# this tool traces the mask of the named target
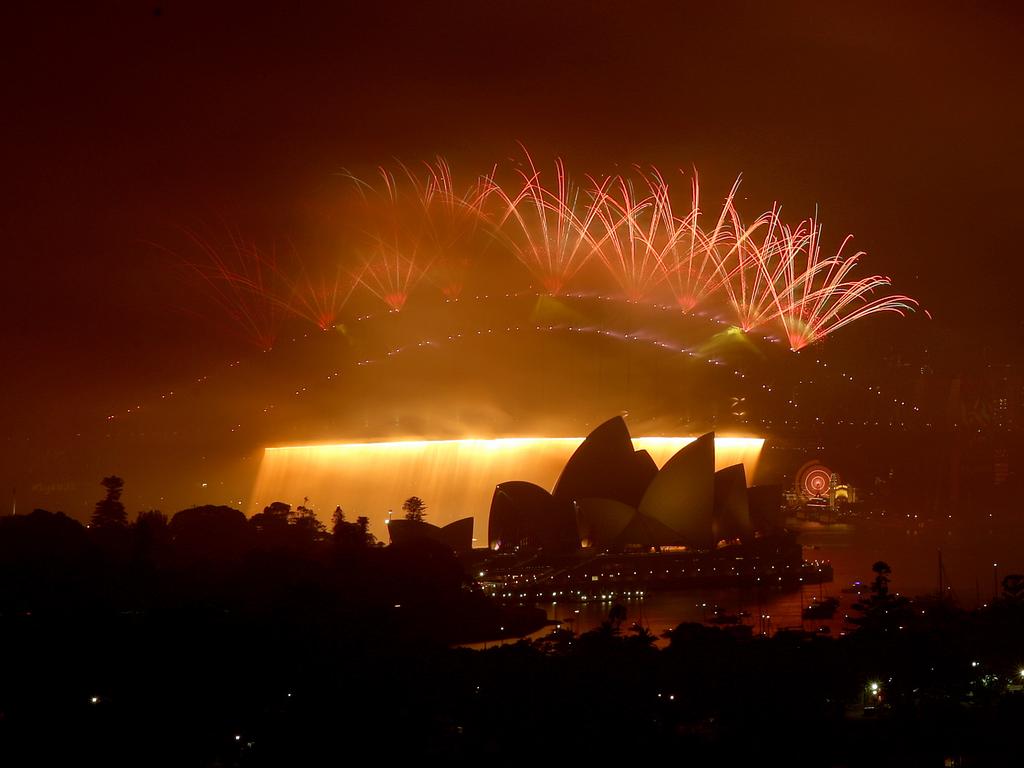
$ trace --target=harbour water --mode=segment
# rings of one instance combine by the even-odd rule
[[[805,559],[831,561],[834,573],[834,582],[797,589],[727,589],[648,592],[643,598],[618,600],[628,612],[621,626],[626,629],[636,622],[658,636],[682,622],[710,622],[717,616],[740,616],[740,621],[752,627],[754,632],[793,629],[817,630],[824,626],[833,637],[849,630],[843,616],[857,614],[853,607],[858,595],[843,590],[859,580],[867,587],[874,577],[871,566],[879,560],[891,566],[890,590],[909,596],[937,594],[940,582],[939,567],[941,551],[942,583],[946,595],[968,610],[987,603],[1001,590],[1001,579],[1011,573],[1024,573],[1024,526],[1013,519],[991,520],[983,516],[984,523],[920,522],[912,517],[882,521],[829,526],[809,524],[799,533]],[[551,619],[579,633],[594,629],[607,619],[612,601],[595,601],[585,603],[555,602],[539,603]],[[840,605],[832,620],[802,619],[802,608],[819,599],[837,597]],[[551,630],[546,629],[533,635],[537,638]]]

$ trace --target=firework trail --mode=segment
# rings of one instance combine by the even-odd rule
[[[416,259],[415,251],[407,255],[381,245],[363,264],[358,280],[369,292],[381,300],[393,311],[401,311],[405,304],[412,289],[425,275],[427,268]]]
[[[722,210],[709,231],[704,229],[701,224],[700,187],[698,175],[694,172],[691,182],[690,210],[681,218],[674,215],[669,185],[657,169],[652,169],[647,178],[655,208],[658,225],[651,245],[659,255],[659,260],[663,266],[667,282],[678,305],[684,311],[689,312],[728,283],[732,275],[728,263],[736,245],[732,237],[735,233],[733,201],[739,184],[738,178],[723,203]]]
[[[620,286],[628,301],[641,301],[649,297],[653,288],[666,278],[666,269],[662,254],[658,246],[658,233],[664,222],[661,201],[654,193],[644,197],[637,196],[632,181],[620,176],[609,181],[593,183],[593,205],[603,232],[595,241],[595,254]]]
[[[525,159],[508,185],[498,182],[496,169],[457,190],[448,162],[439,157],[415,171],[401,164],[395,173],[381,166],[374,184],[348,174],[359,197],[351,218],[359,228],[359,239],[344,256],[344,261],[319,269],[293,254],[289,264],[233,232],[223,250],[190,232],[202,259],[185,262],[238,328],[263,350],[273,345],[283,316],[290,313],[324,330],[334,325],[357,287],[380,300],[392,311],[401,311],[415,288],[426,278],[437,285],[447,299],[457,299],[490,242],[503,243],[548,295],[560,295],[588,262],[597,261],[619,286],[627,302],[656,302],[659,292],[669,291],[685,313],[718,295],[741,330],[748,331],[778,322],[796,351],[860,319],[881,312],[905,314],[916,309],[918,303],[904,295],[886,293],[890,279],[877,275],[859,279],[852,276],[862,254],[843,256],[849,237],[830,259],[821,256],[821,226],[814,217],[792,228],[783,222],[778,204],[746,224],[735,204],[740,179],[736,180],[712,217],[704,217],[698,174],[692,173],[688,203],[678,206],[669,183],[656,167],[630,176],[587,177],[583,186],[572,181],[561,159],[555,159],[553,175],[544,176],[525,147]]]
[[[889,278],[877,275],[855,280],[849,277],[863,251],[848,257],[842,255],[852,236],[846,236],[834,257],[821,259],[821,225],[813,218],[801,230],[802,247],[795,249],[785,263],[785,285],[777,297],[778,312],[792,349],[797,351],[824,338],[835,331],[853,322],[876,313],[891,312],[903,315],[916,309],[918,303],[909,297],[897,294],[872,298],[874,292],[891,284]]]
[[[380,184],[375,187],[349,174],[359,191],[364,204],[360,217],[364,225],[362,251],[365,255],[355,275],[355,280],[394,311],[400,311],[404,306],[410,293],[426,274],[430,264],[429,257],[424,255],[424,237],[430,225],[429,214],[425,201],[431,187],[429,181],[420,179],[408,168],[402,166],[398,176],[383,167],[378,168]]]
[[[316,274],[311,274],[301,262],[298,267],[298,276],[293,280],[289,281],[290,295],[285,307],[288,312],[315,325],[322,330],[327,330],[335,325],[359,281],[357,277],[339,265],[332,270],[322,270]]]
[[[255,243],[228,229],[228,245],[222,248],[192,231],[186,232],[201,257],[200,261],[181,259],[185,266],[198,276],[207,292],[247,340],[263,350],[270,350],[276,341],[283,317],[285,279],[274,251],[263,251]]]
[[[430,265],[430,276],[438,285],[446,298],[457,299],[461,294],[468,274],[476,257],[486,249],[489,239],[480,237],[489,223],[483,210],[489,188],[485,178],[480,178],[465,192],[457,192],[454,187],[450,167],[443,158],[437,157],[433,163],[425,163],[427,174],[424,181],[416,184],[424,216],[424,237],[421,244]]]
[[[788,267],[799,251],[802,240],[800,229],[794,231],[781,222],[779,209],[776,205],[772,210],[761,215],[749,226],[744,225],[739,213],[732,207],[729,212],[732,223],[732,244],[726,256],[723,271],[726,276],[721,286],[733,311],[737,326],[748,332],[778,317],[779,312],[777,298],[780,290],[784,289],[788,273]]]
[[[492,180],[489,186],[489,196],[498,200],[501,210],[497,217],[498,229],[514,254],[546,292],[552,295],[561,295],[569,282],[592,257],[596,249],[592,231],[597,211],[592,199],[581,198],[581,188],[571,181],[561,160],[555,159],[554,187],[545,186],[531,156],[526,152],[527,170],[518,169],[521,185],[516,193],[509,193]]]

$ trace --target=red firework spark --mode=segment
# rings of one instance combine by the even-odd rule
[[[284,278],[278,264],[275,251],[263,251],[253,242],[245,239],[230,228],[227,233],[227,245],[221,248],[191,230],[187,234],[196,247],[200,256],[199,260],[182,259],[183,263],[195,274],[199,276],[208,293],[247,339],[264,351],[272,348],[279,332],[282,316],[282,290]]]
[[[366,254],[355,279],[370,292],[396,312],[402,309],[411,291],[426,273],[430,258],[423,255],[423,241],[429,226],[429,211],[425,203],[428,193],[428,182],[417,178],[408,168],[402,166],[399,176],[382,167],[378,169],[380,183],[375,187],[350,175],[362,195],[365,204],[362,219],[367,228],[364,232],[365,241],[362,249]]]
[[[746,331],[778,321],[796,351],[859,319],[881,312],[904,314],[917,308],[908,296],[882,293],[891,282],[878,274],[856,280],[852,275],[861,254],[843,256],[844,245],[832,258],[821,258],[821,227],[814,218],[793,228],[783,223],[778,205],[746,225],[735,205],[738,178],[711,219],[704,219],[698,175],[693,172],[688,202],[677,207],[669,184],[656,167],[635,176],[590,177],[583,187],[572,181],[561,159],[555,161],[553,175],[545,177],[524,148],[525,162],[516,171],[516,181],[503,187],[494,172],[457,191],[448,162],[439,157],[416,172],[403,165],[396,174],[380,167],[378,183],[370,184],[353,177],[363,205],[353,218],[362,228],[363,239],[354,252],[363,256],[355,272],[337,266],[320,272],[297,259],[286,270],[273,251],[266,252],[234,233],[223,251],[192,234],[203,259],[187,263],[238,326],[263,349],[272,346],[284,309],[325,329],[334,324],[355,287],[360,286],[399,312],[418,283],[428,276],[448,298],[459,298],[467,275],[492,240],[503,242],[547,294],[559,295],[590,260],[599,261],[630,301],[652,301],[663,283],[686,312],[718,293],[732,310],[737,326]]]
[[[689,209],[685,216],[679,217],[673,213],[672,199],[668,183],[657,169],[651,169],[648,179],[658,216],[658,227],[654,243],[665,270],[668,284],[678,305],[685,311],[691,310],[724,285],[730,278],[728,259],[735,246],[730,238],[736,227],[729,227],[734,214],[732,202],[739,184],[738,178],[723,203],[721,210],[709,231],[702,227],[699,177],[695,171],[692,177]]]
[[[392,250],[381,244],[371,257],[364,262],[358,280],[368,291],[381,300],[393,311],[401,311],[407,300],[412,287],[418,283],[425,273],[425,267],[417,261],[415,251],[408,255]]]
[[[781,284],[785,282],[787,268],[799,247],[799,233],[795,233],[780,221],[778,206],[759,216],[751,226],[745,226],[734,207],[730,213],[733,224],[732,246],[727,257],[725,272],[727,276],[721,284],[735,316],[736,323],[743,331],[751,331],[778,316],[777,296]]]
[[[499,201],[498,229],[514,254],[546,292],[558,296],[570,281],[594,254],[596,247],[591,230],[598,211],[592,200],[581,199],[581,188],[570,179],[561,160],[555,159],[554,186],[545,186],[540,172],[527,151],[526,160],[527,170],[517,169],[521,184],[515,193],[509,193],[491,179],[489,194]]]
[[[813,218],[793,234],[801,239],[801,247],[792,249],[785,263],[785,282],[777,297],[778,315],[781,319],[792,349],[796,351],[823,338],[846,325],[873,314],[888,312],[904,315],[917,307],[917,302],[909,297],[897,294],[872,298],[876,290],[890,286],[889,278],[877,275],[851,280],[850,275],[863,251],[846,258],[842,253],[852,236],[847,236],[834,257],[822,259],[820,253],[821,225]]]
[[[287,310],[296,316],[308,321],[325,331],[335,325],[359,280],[339,265],[332,270],[322,271],[314,275],[300,264],[298,277],[290,282],[290,296],[286,306]]]
[[[619,284],[629,301],[641,301],[649,297],[652,289],[666,278],[666,268],[658,241],[659,230],[665,224],[662,200],[651,187],[650,194],[643,197],[638,196],[630,179],[620,176],[601,182],[593,182],[593,204],[603,232],[596,240],[596,255]]]
[[[478,236],[488,225],[483,208],[489,187],[484,178],[480,178],[464,192],[457,192],[454,187],[450,167],[444,159],[439,157],[432,163],[425,163],[427,175],[423,183],[418,185],[425,220],[424,236],[421,245],[428,252],[427,261],[431,264],[430,273],[446,298],[457,299],[463,290],[466,277],[475,259],[487,247],[487,242]]]

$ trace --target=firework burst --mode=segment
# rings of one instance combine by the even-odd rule
[[[834,257],[821,259],[821,225],[814,219],[798,229],[802,247],[792,249],[790,257],[785,260],[784,285],[777,297],[778,312],[792,349],[796,351],[820,340],[842,327],[872,314],[888,312],[904,315],[917,307],[917,301],[903,295],[872,296],[876,291],[891,285],[889,278],[878,275],[853,280],[850,275],[863,251],[844,258],[843,252],[852,237],[847,235]]]
[[[722,272],[725,276],[721,285],[734,314],[736,326],[748,332],[776,318],[779,312],[777,301],[778,291],[784,287],[789,266],[799,250],[801,240],[799,231],[795,232],[781,222],[778,208],[774,207],[771,211],[761,215],[749,226],[745,226],[735,208],[730,209],[732,224],[731,245],[723,262]]]
[[[666,278],[666,268],[658,237],[667,224],[677,224],[665,220],[662,200],[652,185],[651,194],[642,197],[637,194],[631,180],[620,176],[608,181],[593,184],[593,205],[603,233],[596,241],[595,253],[620,286],[628,301],[641,301],[649,297],[653,289]]]
[[[264,250],[234,231],[228,229],[226,245],[219,246],[192,231],[186,232],[198,254],[198,258],[180,260],[191,272],[199,277],[208,294],[248,341],[263,350],[270,350],[276,341],[283,317],[286,291],[286,281],[274,250]]]
[[[322,330],[326,330],[335,325],[358,282],[358,278],[339,265],[312,275],[305,267],[300,265],[298,269],[298,277],[290,282],[290,296],[286,308],[292,314],[312,323]]]
[[[350,175],[361,195],[363,204],[360,214],[363,225],[362,242],[358,249],[366,255],[355,274],[355,280],[394,311],[401,311],[410,293],[425,275],[430,265],[430,259],[423,244],[430,227],[430,210],[427,203],[433,192],[430,179],[421,179],[403,165],[398,175],[383,167],[378,168],[379,184],[374,186]]]
[[[527,170],[518,169],[521,184],[516,192],[510,193],[491,180],[487,196],[498,200],[501,210],[497,218],[499,231],[514,254],[546,292],[552,295],[561,295],[569,282],[594,255],[596,247],[592,231],[598,209],[579,186],[571,181],[561,160],[555,159],[554,186],[546,186],[531,156],[526,153]]]
[[[886,292],[890,279],[877,275],[857,279],[854,275],[861,254],[843,255],[849,238],[831,258],[821,256],[821,226],[815,218],[792,227],[783,222],[778,204],[746,224],[735,204],[739,178],[710,217],[703,214],[699,176],[692,174],[688,199],[681,204],[659,169],[637,170],[636,175],[588,176],[582,185],[572,181],[561,159],[554,162],[554,174],[544,175],[526,150],[524,160],[509,183],[500,184],[496,170],[459,189],[448,164],[440,157],[416,170],[400,165],[396,173],[381,167],[373,184],[352,177],[359,204],[350,217],[359,227],[358,239],[338,261],[319,271],[296,256],[284,265],[276,255],[233,233],[223,250],[192,234],[202,258],[186,263],[239,328],[262,349],[272,346],[283,314],[298,316],[323,329],[333,326],[356,287],[377,298],[393,311],[401,311],[415,288],[425,280],[435,283],[447,299],[457,299],[490,243],[499,242],[525,267],[544,294],[561,295],[589,262],[600,264],[630,302],[655,302],[669,292],[685,313],[717,297],[743,332],[780,323],[792,349],[799,350],[860,319],[881,312],[905,314],[918,306],[911,297]]]
[[[732,250],[730,220],[733,200],[740,180],[734,184],[724,202],[720,213],[709,230],[702,227],[699,178],[695,172],[692,177],[689,208],[685,216],[679,217],[673,211],[672,197],[669,185],[657,169],[652,169],[647,177],[652,197],[657,225],[650,245],[658,255],[666,276],[666,281],[679,307],[688,313],[723,286],[730,277],[727,267],[728,256]]]
[[[462,193],[455,190],[449,165],[443,158],[438,158],[432,163],[426,163],[426,176],[422,183],[412,179],[418,190],[424,218],[424,236],[421,241],[421,249],[427,252],[426,260],[430,265],[430,276],[438,285],[446,298],[457,299],[461,294],[468,274],[476,258],[485,250],[490,239],[481,237],[488,223],[483,209],[489,187],[482,177]]]
[[[425,275],[426,267],[417,260],[415,251],[408,255],[387,248],[383,243],[364,263],[357,279],[360,284],[394,311],[401,311],[405,304],[412,289]]]

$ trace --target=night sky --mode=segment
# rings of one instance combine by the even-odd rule
[[[169,257],[187,229],[228,223],[254,235],[311,247],[330,239],[332,192],[340,169],[367,169],[395,158],[413,163],[440,154],[470,174],[517,154],[519,140],[540,156],[563,155],[571,168],[601,173],[639,163],[698,169],[711,188],[725,188],[739,172],[752,213],[780,200],[795,220],[819,210],[829,235],[853,233],[866,271],[892,275],[896,290],[917,297],[935,318],[927,329],[886,321],[876,327],[908,347],[945,336],[986,362],[1020,362],[1024,331],[1019,306],[1023,195],[1022,14],[1016,4],[626,3],[452,3],[436,4],[336,3],[330,11],[261,4],[120,2],[97,5],[31,4],[2,10],[4,202],[4,285],[0,483],[24,483],[26,445],[53,442],[153,388],[189,378],[247,349],[209,318]]]

